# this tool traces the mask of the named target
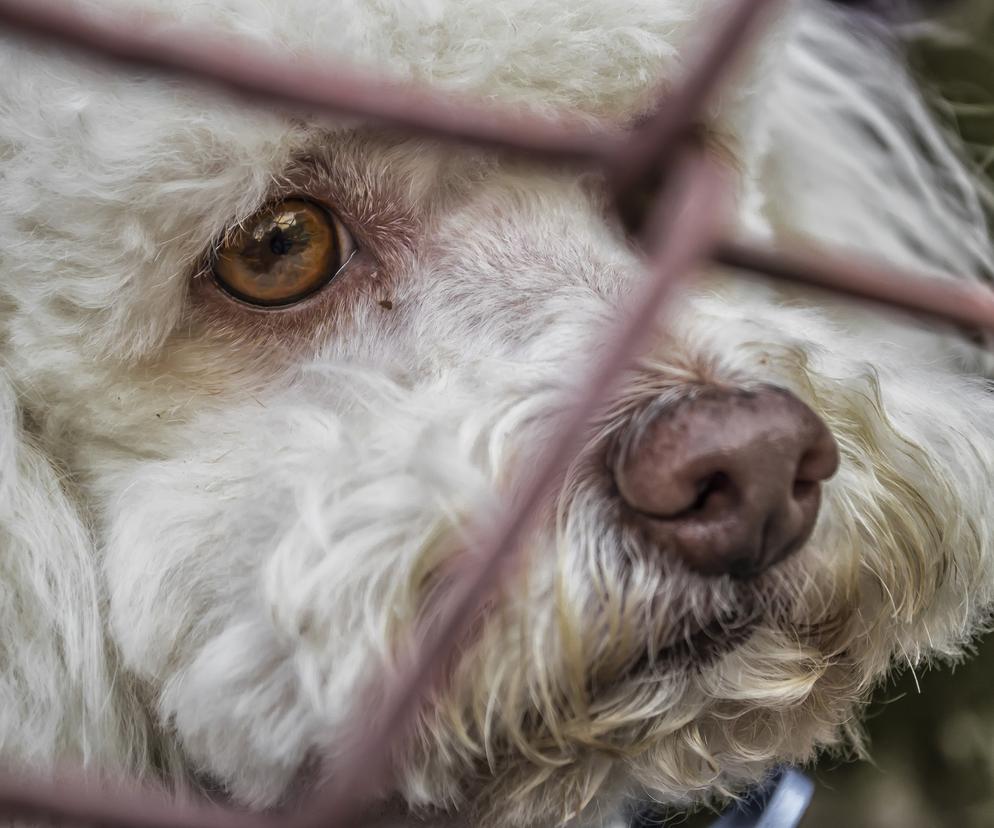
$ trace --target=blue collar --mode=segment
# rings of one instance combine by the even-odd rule
[[[741,799],[733,803],[710,828],[796,828],[809,806],[814,790],[813,782],[797,770],[785,766],[774,771],[766,781],[756,787]],[[632,828],[658,828],[663,824],[658,815],[653,816],[651,812],[646,812],[633,821]]]
[[[731,806],[717,821],[712,824],[712,828],[796,828],[809,806],[814,790],[814,782],[793,768],[781,768],[772,775],[768,781]]]

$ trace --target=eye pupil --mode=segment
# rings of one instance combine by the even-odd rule
[[[270,240],[270,250],[274,255],[281,256],[289,254],[294,246],[293,241],[281,231],[277,231],[272,236]]]

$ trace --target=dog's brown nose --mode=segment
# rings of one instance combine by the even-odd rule
[[[820,482],[834,475],[839,459],[837,444],[823,421],[793,394],[773,386],[753,391],[713,389],[664,409],[639,430],[613,464],[616,483],[622,499],[643,517],[649,532],[663,550],[671,550],[695,571],[710,575],[755,576],[792,553],[806,541],[814,526],[821,499]]]

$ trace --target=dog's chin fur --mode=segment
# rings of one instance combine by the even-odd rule
[[[157,780],[178,790],[206,783],[253,809],[282,805],[333,770],[449,579],[559,420],[601,332],[640,277],[640,261],[606,215],[602,181],[372,129],[262,111],[161,79],[142,78],[7,41],[0,60],[0,615],[0,744],[4,759],[44,771],[67,762]],[[409,819],[501,828],[612,825],[634,797],[688,806],[741,790],[783,762],[808,762],[822,749],[860,749],[859,708],[892,666],[955,656],[985,622],[991,600],[994,401],[986,388],[987,354],[955,331],[931,329],[834,299],[743,283],[716,272],[686,295],[567,475],[499,594],[483,610],[446,683],[395,752],[395,786],[381,793]],[[994,265],[979,190],[927,114],[889,45],[837,8],[794,2],[754,50],[715,109],[714,141],[738,172],[738,225],[775,242],[810,236],[922,270],[985,277]],[[505,103],[623,125],[644,114],[658,81],[676,79],[697,27],[719,11],[719,0],[371,3],[239,0],[183,5],[142,0],[151,26],[208,25],[296,53],[340,56]],[[744,388],[771,383],[790,389],[824,417],[841,447],[842,469],[827,486],[816,532],[800,552],[752,582],[694,575],[654,546],[621,511],[605,470],[605,452],[645,412],[713,386]],[[223,295],[204,268],[212,243],[267,202],[290,193],[326,202],[354,232],[360,252],[330,287],[289,311],[257,313]],[[117,14],[111,1],[91,4],[95,14]]]

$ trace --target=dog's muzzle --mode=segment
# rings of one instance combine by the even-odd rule
[[[821,500],[821,482],[834,475],[840,458],[836,442],[824,422],[791,392],[766,385],[756,390],[711,388],[638,419],[624,438],[624,448],[612,457],[611,468],[620,497],[661,553],[675,555],[687,566],[700,574],[755,577],[801,547],[813,531]]]

